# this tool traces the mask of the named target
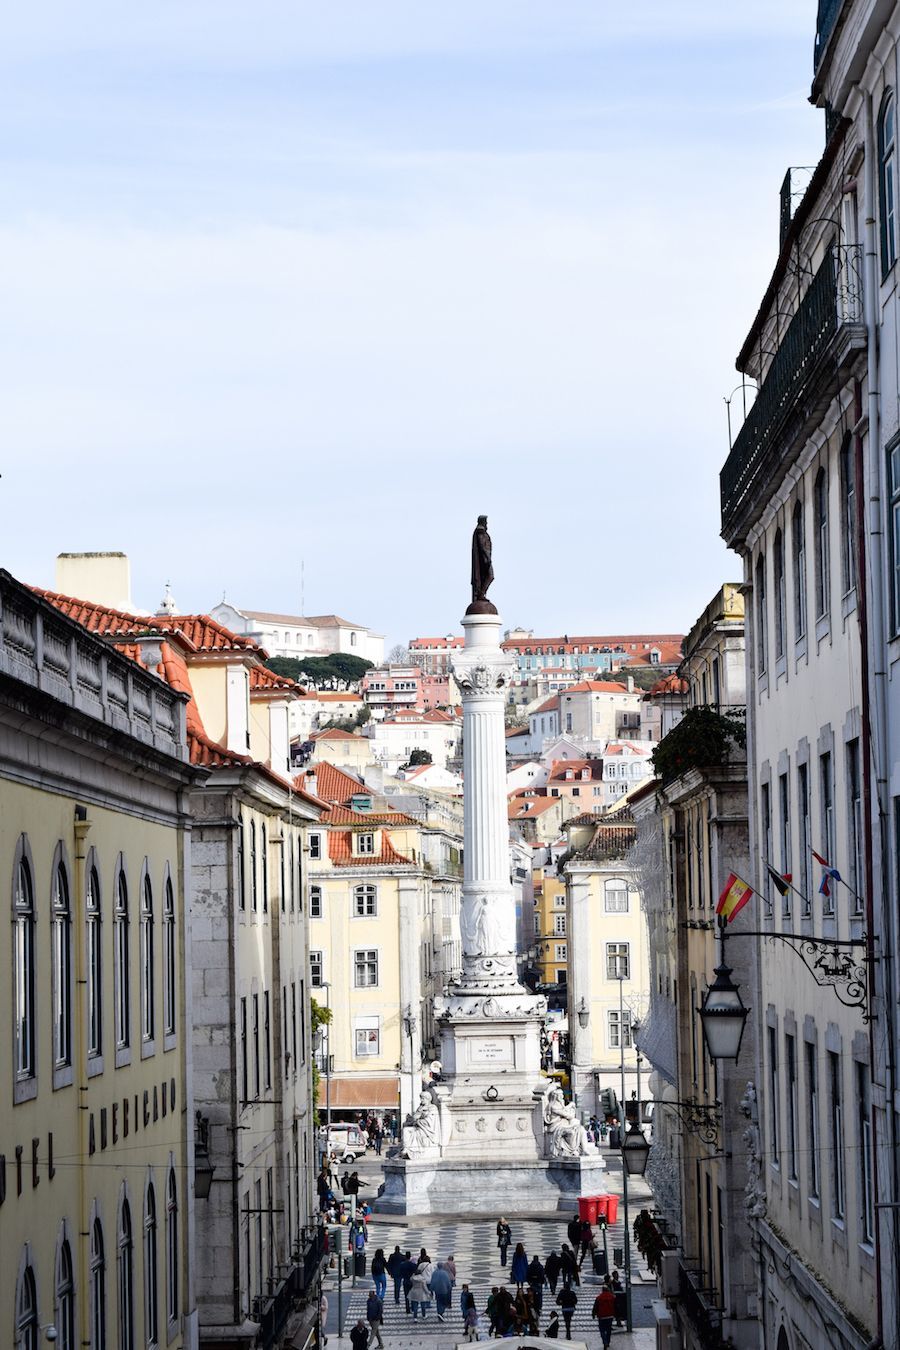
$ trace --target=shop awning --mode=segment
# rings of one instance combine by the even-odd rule
[[[360,1075],[343,1077],[332,1076],[330,1083],[330,1104],[333,1109],[377,1108],[396,1109],[398,1105],[399,1087],[399,1077],[367,1077]],[[318,1082],[318,1107],[323,1108],[326,1103],[326,1080],[323,1074]]]

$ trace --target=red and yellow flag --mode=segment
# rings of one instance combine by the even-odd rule
[[[737,914],[749,900],[753,893],[753,889],[735,874],[731,873],[726,880],[725,884],[718,901],[716,913],[725,918],[726,922],[731,922]]]

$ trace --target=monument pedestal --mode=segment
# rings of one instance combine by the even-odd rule
[[[375,1203],[376,1212],[401,1215],[452,1215],[506,1217],[576,1210],[579,1197],[606,1193],[604,1159],[598,1156],[533,1160],[419,1158],[415,1159],[387,1159],[384,1164],[384,1190]]]

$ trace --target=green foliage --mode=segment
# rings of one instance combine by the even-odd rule
[[[267,663],[269,669],[282,676],[298,680],[303,673],[317,684],[330,680],[338,680],[353,684],[358,683],[368,669],[373,668],[373,663],[360,657],[345,653],[334,653],[326,657],[271,657]]]
[[[744,710],[730,710],[723,713],[708,705],[701,705],[687,710],[679,723],[661,740],[653,754],[652,759],[655,774],[665,785],[691,770],[719,767],[726,763],[734,746],[742,750],[746,748],[746,727]]]
[[[421,765],[429,765],[433,763],[431,752],[424,749],[416,748],[411,751],[408,763],[408,767],[415,767]]]
[[[310,1022],[312,1042],[314,1045],[317,1033],[321,1027],[332,1024],[332,1012],[329,1008],[321,1006],[314,997],[310,996]],[[314,1106],[313,1118],[314,1126],[318,1127],[320,1123],[317,1106],[320,1077],[319,1070],[314,1056],[312,1071],[312,1098]]]

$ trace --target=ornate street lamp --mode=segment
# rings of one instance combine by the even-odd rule
[[[645,1174],[651,1147],[641,1130],[633,1123],[629,1128],[623,1140],[622,1149],[623,1168],[627,1175],[640,1177]]]
[[[215,1168],[211,1161],[209,1152],[210,1132],[210,1121],[198,1110],[195,1116],[196,1126],[194,1170],[195,1194],[196,1199],[208,1199]]]
[[[579,1025],[582,1029],[586,1029],[589,1023],[590,1016],[590,1012],[583,995],[577,1009],[577,1014]]]
[[[726,963],[723,954],[715,971],[715,982],[706,989],[702,1004],[698,1011],[708,1053],[712,1059],[738,1059],[744,1029],[749,1010],[743,1005],[738,987],[731,979],[731,969]]]

